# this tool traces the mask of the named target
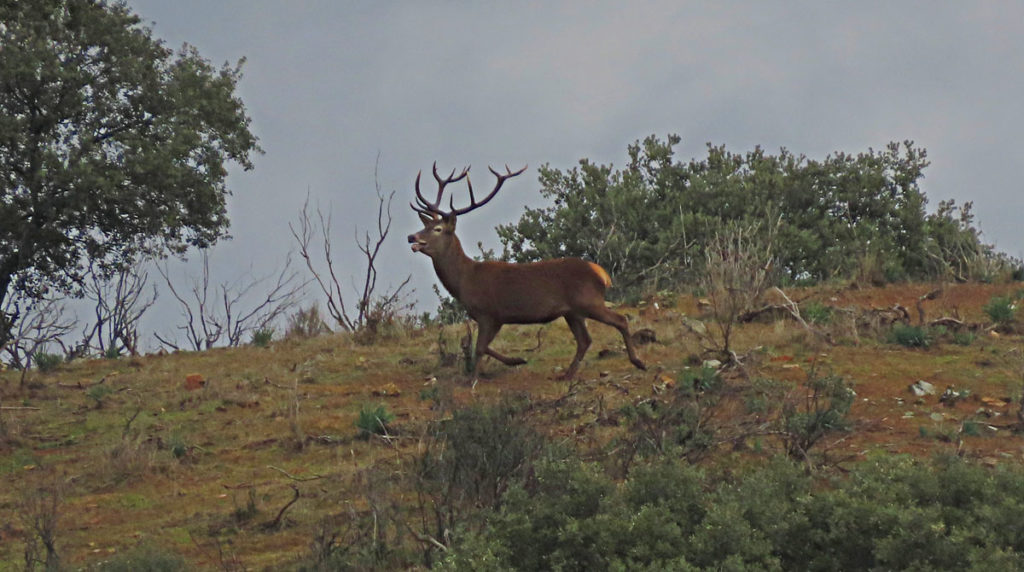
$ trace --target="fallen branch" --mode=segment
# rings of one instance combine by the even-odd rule
[[[41,409],[38,407],[22,406],[0,406],[0,410],[9,411],[13,411],[28,410],[37,411]]]
[[[290,486],[294,492],[293,498],[283,506],[274,519],[264,524],[264,527],[269,530],[275,530],[279,528],[283,517],[286,511],[299,499],[300,495],[298,488],[291,484]]]
[[[786,302],[783,306],[797,322],[801,324],[805,329],[829,345],[836,345],[830,336],[813,327],[804,320],[800,314],[798,304],[792,300],[779,288],[775,286],[774,290],[780,294]]]
[[[306,477],[298,477],[291,474],[284,470],[274,466],[268,466],[267,468],[277,471],[294,481],[303,482],[325,478],[323,477],[325,476],[316,474],[312,476]]]

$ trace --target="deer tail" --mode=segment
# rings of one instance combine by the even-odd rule
[[[592,262],[588,262],[591,268],[599,278],[602,282],[606,288],[610,287],[612,283],[611,279],[609,275],[606,270],[599,265]]]

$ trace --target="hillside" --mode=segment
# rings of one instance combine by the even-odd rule
[[[52,537],[65,566],[87,568],[144,544],[182,555],[191,567],[202,569],[290,568],[333,533],[342,544],[369,508],[384,504],[416,520],[417,494],[404,483],[436,436],[433,426],[463,405],[515,400],[533,428],[611,468],[629,465],[621,450],[640,441],[625,434],[640,431],[643,407],[671,407],[669,394],[700,371],[700,345],[684,325],[683,316],[700,317],[696,298],[684,296],[652,300],[638,308],[624,308],[633,329],[650,328],[657,340],[639,347],[650,370],[640,373],[626,360],[617,331],[594,322],[589,328],[595,340],[575,382],[554,380],[575,349],[565,323],[505,328],[495,342],[499,352],[525,356],[530,363],[514,370],[488,359],[475,389],[462,374],[458,363],[441,365],[443,352],[457,354],[464,325],[410,331],[364,346],[341,334],[208,352],[75,361],[48,372],[0,373],[0,570],[23,569],[26,540],[48,515],[58,516]],[[814,472],[839,474],[877,453],[905,453],[924,458],[939,454],[956,454],[987,467],[1024,466],[1024,439],[1017,431],[1024,372],[1023,337],[1010,331],[991,332],[983,306],[995,296],[1015,296],[1021,285],[948,284],[935,299],[922,302],[926,322],[949,315],[982,328],[955,336],[951,329],[933,330],[929,347],[909,347],[890,341],[885,322],[844,327],[844,316],[878,315],[899,304],[917,324],[917,303],[935,284],[911,284],[869,289],[825,288],[787,292],[795,299],[833,309],[830,345],[787,318],[757,320],[738,326],[734,346],[745,365],[722,373],[722,391],[703,406],[701,422],[715,431],[699,448],[688,443],[679,454],[705,467],[727,462],[753,466],[790,450],[794,438],[776,422],[786,407],[813,408],[805,382],[826,377],[841,378],[856,391],[845,430],[830,431],[810,443],[801,459]],[[380,405],[395,415],[384,435],[361,439],[355,424],[362,409]],[[923,379],[935,392],[916,396],[909,387]],[[417,543],[412,529],[393,533]]]

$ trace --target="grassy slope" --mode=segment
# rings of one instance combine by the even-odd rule
[[[457,403],[498,400],[503,392],[528,392],[533,402],[550,404],[535,411],[537,426],[584,446],[605,441],[618,429],[595,422],[601,413],[652,393],[652,387],[678,376],[698,344],[681,327],[680,314],[696,315],[693,298],[683,297],[657,308],[629,309],[635,327],[655,329],[660,342],[640,348],[651,369],[645,373],[633,369],[621,353],[599,359],[598,351],[622,344],[615,330],[592,323],[594,342],[577,385],[552,380],[557,367],[567,365],[575,346],[564,323],[507,328],[498,336],[497,349],[529,358],[529,365],[514,370],[488,360],[483,367],[487,377],[473,391],[454,368],[438,368],[438,330],[419,331],[372,346],[360,346],[344,335],[277,342],[266,348],[251,347],[116,360],[78,361],[50,373],[31,372],[27,388],[19,388],[19,371],[0,376],[4,407],[3,420],[0,435],[0,570],[21,568],[25,503],[38,488],[56,484],[64,491],[57,545],[66,564],[85,567],[146,540],[183,554],[195,567],[216,568],[233,557],[250,569],[286,565],[307,550],[318,522],[326,515],[341,514],[365,504],[367,483],[406,473],[426,422],[443,414],[419,394],[436,386]],[[738,334],[736,349],[763,348],[750,366],[756,377],[802,382],[811,363],[854,381],[858,396],[851,414],[855,430],[830,440],[830,457],[851,462],[874,450],[927,454],[958,449],[989,464],[1024,462],[1024,439],[1000,427],[1011,422],[1010,407],[997,400],[1019,396],[1024,378],[1020,336],[981,336],[969,346],[943,344],[924,350],[904,349],[862,335],[859,343],[819,346],[792,322],[743,325]],[[873,289],[802,292],[839,307],[888,307],[898,303],[911,309],[928,284]],[[968,321],[984,321],[981,306],[993,295],[1011,293],[1015,286],[957,285],[926,306],[929,318],[956,313]],[[354,424],[361,405],[385,403],[396,416],[393,441],[357,439]],[[906,387],[920,378],[932,382],[940,392],[948,385],[970,390],[972,396],[949,408],[934,396],[916,400]],[[293,496],[293,485],[302,496],[286,513],[283,527],[269,532],[263,528]],[[966,419],[978,419],[981,430],[955,443]],[[192,372],[204,376],[206,387],[189,392],[183,381]],[[449,351],[457,350],[461,326],[446,329]],[[778,446],[767,441],[763,455],[778,452]],[[1003,415],[982,418],[981,408]]]

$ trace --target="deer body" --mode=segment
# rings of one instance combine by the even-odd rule
[[[630,360],[638,368],[647,369],[635,353],[625,317],[607,308],[604,299],[605,292],[611,281],[606,271],[597,264],[576,258],[565,258],[520,264],[492,261],[475,261],[466,256],[455,233],[456,216],[482,206],[493,197],[506,179],[519,174],[526,169],[501,175],[491,170],[499,178],[495,189],[480,203],[476,203],[468,176],[468,168],[457,177],[451,175],[443,181],[437,173],[435,164],[434,175],[439,185],[438,199],[433,203],[427,202],[419,192],[419,175],[416,182],[418,209],[424,228],[407,238],[414,252],[421,252],[431,257],[435,271],[447,291],[465,307],[469,315],[478,323],[479,329],[475,351],[474,374],[480,358],[486,354],[508,365],[522,365],[526,360],[504,356],[490,349],[489,345],[504,324],[523,324],[546,323],[561,317],[565,319],[577,341],[577,353],[562,377],[569,378],[574,376],[582,359],[592,342],[584,320],[594,319],[616,327],[622,334]],[[472,204],[466,208],[446,212],[438,209],[445,185],[465,177],[469,186]]]

